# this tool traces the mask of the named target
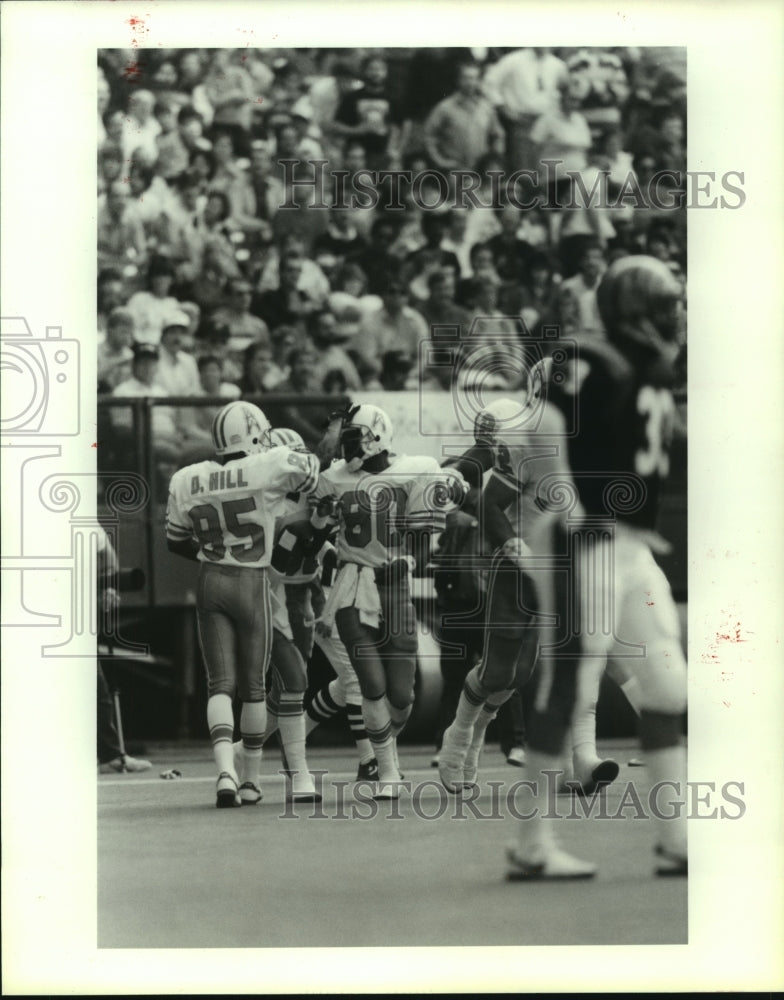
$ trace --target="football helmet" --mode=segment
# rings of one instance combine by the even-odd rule
[[[522,428],[524,404],[511,399],[500,399],[494,401],[484,408],[476,417],[474,423],[474,437],[476,444],[492,447],[497,441],[499,433]]]
[[[299,433],[292,429],[286,428],[276,428],[271,430],[270,437],[272,447],[286,446],[295,451],[303,452],[308,450],[303,439]]]
[[[342,454],[350,471],[358,471],[366,460],[391,448],[393,429],[390,418],[382,409],[371,404],[361,404],[349,410],[340,433],[340,443]]]
[[[270,423],[260,408],[253,404],[243,401],[233,401],[222,408],[213,420],[211,434],[216,453],[220,456],[237,453],[247,455],[265,452],[272,447],[270,436]]]
[[[647,344],[663,354],[671,354],[676,349],[683,330],[682,304],[684,299],[684,286],[664,262],[646,255],[631,255],[616,260],[603,275],[597,290],[597,306],[610,341],[628,340]]]

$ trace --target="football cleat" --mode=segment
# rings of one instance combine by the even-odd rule
[[[597,761],[588,775],[582,780],[578,778],[566,783],[567,789],[575,794],[586,796],[592,795],[596,790],[605,788],[619,776],[620,768],[616,761],[609,759]],[[576,767],[575,774],[579,773]]]
[[[430,765],[432,768],[436,768],[439,766],[440,752],[438,752],[431,758]]]
[[[143,759],[137,758],[128,755],[124,755],[99,765],[99,773],[137,773],[149,770],[152,766],[151,762]]]
[[[661,845],[657,845],[654,852],[658,860],[655,869],[655,875],[658,877],[684,877],[688,875],[688,864],[687,857],[681,854],[669,851]]]
[[[316,802],[321,801],[322,796],[317,790],[311,774],[307,771],[301,772],[299,771],[289,772],[291,780],[289,788],[287,792],[287,800],[291,802]]]
[[[239,807],[241,803],[238,786],[236,779],[227,772],[221,772],[217,780],[216,793],[216,808],[228,808]]]
[[[367,762],[360,762],[355,781],[378,781],[379,773],[377,760],[374,758]]]
[[[534,850],[529,857],[522,857],[517,847],[509,846],[506,850],[506,859],[510,867],[506,877],[508,881],[532,881],[582,879],[592,878],[596,873],[596,865],[577,858],[556,847]]]
[[[446,790],[453,794],[461,794],[466,786],[465,775],[464,777],[466,757],[470,744],[469,739],[455,733],[454,725],[448,728],[444,734],[442,747],[439,757],[438,771],[440,779]]]
[[[525,753],[522,747],[513,747],[507,756],[506,760],[507,764],[517,767],[523,767],[525,764]]]
[[[626,763],[630,767],[645,767],[645,761],[641,758],[632,758]]]
[[[262,798],[262,792],[258,785],[250,781],[244,781],[239,788],[239,794],[242,806],[257,804]]]
[[[391,782],[379,782],[374,791],[372,797],[375,800],[397,800],[399,797],[399,782]]]

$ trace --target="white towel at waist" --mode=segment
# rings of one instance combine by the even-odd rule
[[[376,628],[380,626],[382,613],[380,599],[376,584],[374,570],[370,567],[361,566],[355,563],[348,562],[340,567],[320,619],[328,634],[331,634],[336,612],[342,608],[353,606],[358,608],[360,621],[369,627]]]

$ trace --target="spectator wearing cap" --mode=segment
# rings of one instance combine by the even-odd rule
[[[124,273],[126,269],[132,269],[132,273],[136,275],[137,270],[146,266],[147,258],[147,249],[143,225],[134,206],[130,205],[128,184],[118,180],[111,183],[105,195],[99,201],[97,223],[98,268],[116,267]]]
[[[458,71],[457,88],[451,95],[438,103],[424,122],[424,145],[431,162],[434,166],[443,170],[462,169],[473,169],[481,157],[492,151],[502,154],[504,147],[504,133],[492,103],[481,92],[481,72],[478,64],[464,63]]]
[[[250,312],[253,293],[252,285],[243,276],[229,280],[225,304],[216,310],[213,315],[215,323],[228,328],[229,338],[227,345],[229,353],[240,356],[251,343],[258,342],[271,346],[269,328],[264,321]]]
[[[159,363],[155,381],[171,396],[179,396],[198,395],[200,391],[197,363],[192,355],[183,350],[183,340],[188,333],[190,320],[186,313],[177,312],[164,321],[160,340]]]
[[[156,345],[160,342],[162,330],[166,321],[172,314],[180,312],[179,302],[169,293],[176,273],[172,261],[158,254],[151,258],[147,274],[147,289],[133,293],[127,304],[134,318],[137,342],[148,343]]]
[[[318,369],[322,372],[338,370],[343,374],[346,386],[351,392],[362,388],[362,381],[355,365],[345,346],[350,339],[339,324],[334,314],[327,309],[311,316],[310,327],[311,337],[318,355]]]
[[[148,343],[137,343],[134,347],[131,377],[117,385],[113,392],[113,396],[118,398],[165,397],[169,394],[157,381],[159,354],[158,346]],[[157,458],[161,461],[176,463],[181,455],[182,436],[178,427],[174,410],[170,407],[157,406],[152,408],[152,424],[153,444]],[[116,430],[126,436],[133,428],[133,417],[130,409],[119,407],[112,407],[112,422]]]
[[[97,373],[99,392],[110,392],[119,384],[131,377],[133,352],[131,345],[134,340],[134,325],[133,314],[126,308],[119,306],[112,310],[107,319],[105,340],[97,345]]]
[[[422,315],[416,310],[407,305],[408,292],[402,279],[392,279],[384,290],[383,303],[380,308],[363,316],[354,345],[358,353],[358,364],[360,373],[367,384],[377,384],[381,369],[381,360],[384,354],[391,350],[399,350],[411,361],[412,367],[418,367],[420,345],[428,339],[428,326]]]
[[[149,90],[137,90],[132,93],[128,105],[128,114],[124,123],[122,143],[124,157],[128,161],[137,149],[141,149],[149,162],[155,162],[158,152],[156,142],[157,137],[160,132],[160,125],[154,116],[155,97]]]

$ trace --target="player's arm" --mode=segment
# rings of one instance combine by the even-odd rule
[[[507,516],[506,511],[521,492],[521,485],[512,468],[508,450],[502,445],[497,452],[495,465],[482,495],[485,537],[491,548],[523,568],[529,551]]]
[[[166,535],[168,551],[192,561],[198,561],[199,545],[193,534],[191,523],[186,522],[185,517],[177,501],[176,490],[177,483],[175,475],[171,482],[167,505],[166,518]]]

